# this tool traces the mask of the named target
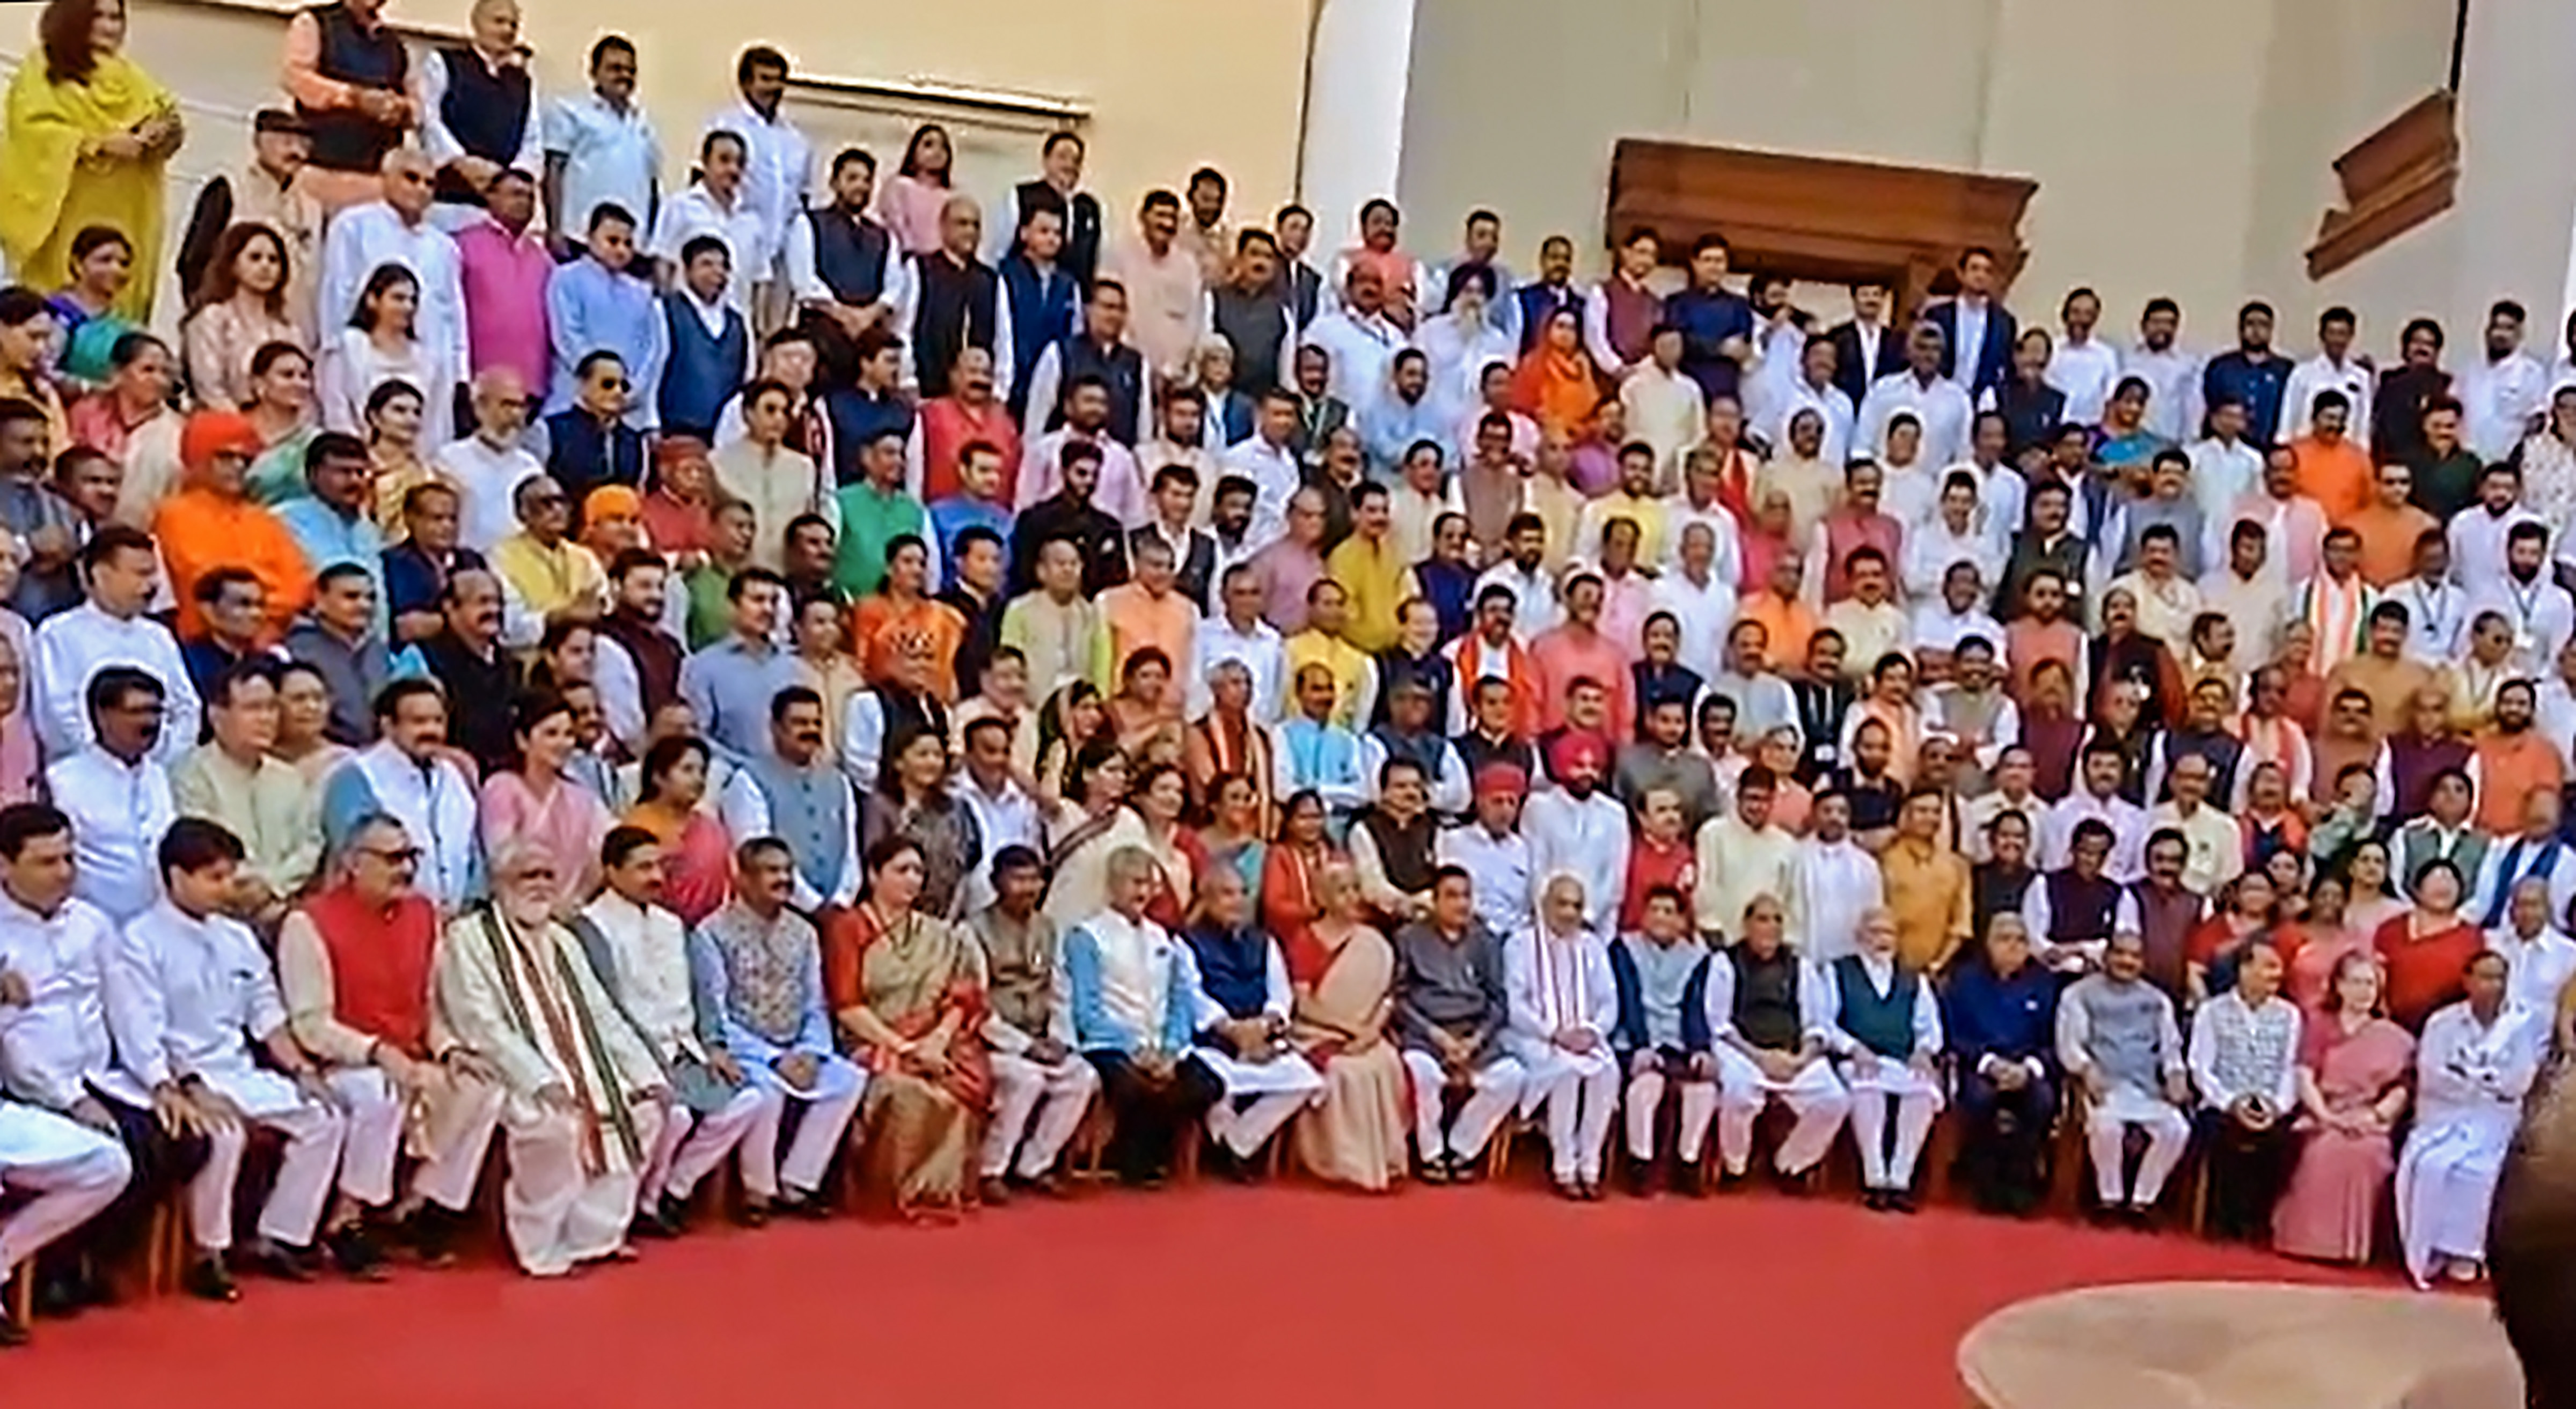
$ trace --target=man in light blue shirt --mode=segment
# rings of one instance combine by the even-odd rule
[[[774,636],[788,588],[780,574],[753,566],[735,574],[728,587],[732,633],[689,657],[683,664],[678,683],[680,696],[691,706],[699,728],[720,757],[737,765],[771,753],[771,705],[778,692],[803,682],[799,661],[779,646]]]
[[[550,242],[559,259],[577,255],[594,211],[612,203],[649,223],[657,205],[661,153],[657,130],[634,97],[638,71],[637,50],[627,38],[613,34],[600,37],[589,53],[592,93],[558,99],[547,108],[542,127],[543,164],[542,193]]]
[[[1443,426],[1444,414],[1428,394],[1430,378],[1428,357],[1418,348],[1407,348],[1397,353],[1390,366],[1389,387],[1356,411],[1371,473],[1383,481],[1395,479],[1412,444],[1426,440],[1446,446],[1448,433],[1455,425]]]
[[[599,206],[588,218],[585,256],[560,269],[547,287],[548,318],[554,355],[554,383],[546,392],[545,409],[549,415],[575,405],[580,389],[578,370],[592,352],[614,352],[627,369],[630,382],[625,424],[641,432],[657,429],[660,381],[669,358],[670,340],[663,306],[652,284],[635,270],[637,218],[632,211],[613,203]]]
[[[375,588],[379,636],[391,629],[382,572],[384,540],[369,503],[372,462],[366,446],[351,435],[327,431],[317,435],[304,451],[305,474],[310,494],[278,506],[273,511],[294,538],[314,575],[343,563],[363,568]]]

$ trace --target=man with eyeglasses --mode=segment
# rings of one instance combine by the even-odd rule
[[[424,1261],[441,1265],[473,1196],[504,1098],[495,1066],[462,1047],[434,1048],[431,1027],[431,974],[438,935],[438,909],[413,883],[424,853],[393,815],[373,812],[358,821],[333,858],[329,882],[286,916],[277,939],[276,964],[291,1033],[351,1112],[339,1179],[342,1195],[360,1206],[390,1211]],[[399,1204],[395,1204],[397,1171],[409,1131],[417,1163]],[[332,1238],[364,1256],[367,1235],[351,1222]]]
[[[383,155],[381,199],[340,211],[329,223],[324,241],[318,326],[335,329],[348,325],[367,280],[381,265],[397,265],[414,274],[419,286],[415,333],[437,364],[453,370],[470,367],[460,253],[453,239],[427,219],[434,191],[431,160],[417,149],[397,148]]]
[[[619,353],[603,349],[589,351],[581,357],[575,369],[576,397],[573,405],[545,417],[548,471],[575,502],[583,501],[592,489],[608,483],[642,490],[649,460],[644,435],[629,422],[628,413],[636,381]]]
[[[616,1004],[591,965],[579,938],[556,918],[568,885],[547,852],[520,840],[502,846],[493,859],[493,899],[448,923],[436,948],[431,981],[454,1048],[450,1063],[493,1071],[504,1094],[499,1118],[507,1149],[506,1228],[518,1263],[532,1277],[563,1277],[580,1264],[618,1256],[625,1246],[645,1166],[659,1138],[670,1088],[655,1053]]]

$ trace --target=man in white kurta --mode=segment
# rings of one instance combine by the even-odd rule
[[[225,1257],[233,1242],[233,1201],[251,1125],[273,1130],[285,1141],[270,1195],[259,1217],[253,1258],[271,1265],[296,1265],[317,1234],[339,1165],[348,1122],[319,1070],[292,1039],[281,995],[254,934],[215,909],[229,898],[243,851],[239,841],[211,822],[191,818],[173,825],[159,852],[167,896],[127,928],[107,962],[105,1006],[121,1064],[109,1093],[131,1105],[177,1113],[209,1135],[210,1155],[186,1191],[190,1231],[196,1255],[187,1277],[191,1291],[220,1301],[233,1299]],[[256,1040],[275,1069],[262,1068],[252,1057]]]
[[[343,209],[329,221],[324,241],[317,327],[331,331],[347,327],[373,270],[391,264],[408,270],[418,282],[415,334],[433,362],[453,376],[470,366],[461,256],[453,239],[427,219],[433,194],[431,158],[416,149],[397,148],[383,159],[381,199]]]
[[[1534,872],[1530,843],[1517,827],[1529,781],[1517,764],[1490,762],[1475,777],[1474,817],[1466,826],[1442,830],[1434,844],[1435,859],[1440,866],[1456,866],[1470,876],[1473,916],[1499,939],[1509,939],[1532,925]]]
[[[1913,1211],[1912,1183],[1915,1167],[1944,1096],[1936,1064],[1944,1043],[1938,1005],[1925,978],[1898,962],[1896,921],[1887,909],[1872,907],[1860,918],[1857,952],[1823,967],[1822,974],[1830,988],[1831,1020],[1818,1036],[1834,1056],[1852,1100],[1850,1124],[1861,1162],[1867,1202],[1872,1209]]]
[[[410,884],[421,855],[401,823],[382,813],[360,822],[333,859],[332,882],[286,915],[277,940],[279,979],[290,1030],[299,1045],[325,1067],[327,1081],[350,1117],[341,1164],[341,1191],[360,1207],[381,1208],[394,1201],[398,1162],[406,1147],[419,1158],[408,1196],[394,1213],[411,1224],[415,1242],[435,1261],[456,1216],[469,1209],[499,1117],[502,1091],[482,1074],[436,1060],[448,1043],[433,1021],[429,977],[438,929],[437,909]]]
[[[1630,833],[1627,810],[1600,788],[1608,762],[1607,749],[1597,735],[1572,731],[1555,741],[1549,762],[1561,786],[1533,794],[1524,806],[1521,831],[1529,841],[1531,873],[1540,878],[1562,870],[1576,881],[1585,900],[1582,924],[1598,936],[1613,933],[1628,868]]]
[[[722,1026],[698,1006],[684,923],[660,903],[665,881],[663,850],[649,831],[621,826],[608,833],[601,856],[606,887],[573,923],[603,984],[670,1074],[674,1097],[642,1171],[638,1228],[650,1234],[676,1233],[684,1221],[688,1202],[703,1179],[746,1140],[763,1136],[773,1149],[784,1098],[775,1088],[749,1080],[723,1041]],[[776,1196],[774,1169],[747,1154],[742,1159],[745,1190],[757,1200]]]
[[[1253,925],[1249,889],[1237,868],[1220,865],[1200,880],[1196,896],[1198,917],[1180,936],[1195,958],[1200,991],[1193,997],[1205,1019],[1191,1057],[1217,1077],[1224,1093],[1207,1111],[1205,1122],[1210,1138],[1238,1162],[1249,1162],[1298,1110],[1317,1100],[1325,1085],[1321,1073],[1287,1041],[1295,998],[1279,944]],[[1355,884],[1346,872],[1333,880],[1340,885]],[[1318,895],[1324,897],[1326,876],[1317,877]]]
[[[2506,1152],[2549,1041],[2548,1014],[2511,1002],[2505,962],[2490,953],[2473,962],[2465,979],[2468,1000],[2437,1010],[2427,1022],[2418,1046],[2415,1122],[2397,1165],[2394,1187],[2399,1232],[2408,1270],[2419,1285],[2428,1285],[2436,1272],[2455,1280],[2473,1279],[2484,1259],[2490,1207]]]
[[[1718,1143],[1726,1179],[1740,1179],[1749,1171],[1757,1119],[1774,1099],[1789,1109],[1794,1123],[1774,1154],[1775,1169],[1791,1179],[1803,1177],[1822,1161],[1851,1107],[1851,1099],[1830,1063],[1822,1036],[1832,1021],[1826,981],[1786,945],[1783,907],[1775,896],[1760,893],[1744,909],[1735,941],[1711,962],[1706,991],[1719,1077]]]
[[[2554,878],[2528,874],[2515,885],[2504,905],[2505,923],[2488,929],[2487,946],[2508,964],[2508,998],[2515,1004],[2536,1013],[2554,1014],[2571,979],[2576,979],[2576,941],[2551,922],[2553,917],[2567,912],[2558,899]],[[2491,849],[2486,868],[2491,874],[2498,869],[2500,847]],[[2576,858],[2560,857],[2560,865],[2576,865]],[[2554,795],[2534,794],[2555,802]]]
[[[1508,1019],[1503,1044],[1526,1073],[1521,1104],[1524,1115],[1545,1111],[1553,1177],[1560,1193],[1573,1199],[1598,1200],[1604,1152],[1619,1094],[1620,1072],[1609,1038],[1617,1018],[1617,992],[1604,940],[1585,921],[1590,909],[1584,881],[1569,871],[1542,873],[1536,926],[1507,942],[1504,959]]]
[[[1883,882],[1876,859],[1852,841],[1849,830],[1850,801],[1843,793],[1825,792],[1815,799],[1809,835],[1799,841],[1788,868],[1788,893],[1784,896],[1788,942],[1812,964],[1821,966],[1856,952],[1861,917],[1883,903]]]
[[[46,1246],[78,1228],[111,1204],[133,1176],[132,1163],[116,1138],[39,1107],[0,1098],[0,1193],[26,1198],[0,1220],[0,1288],[9,1287],[16,1273]],[[23,1343],[28,1331],[13,1319],[6,1302],[0,1302],[0,1349]]]
[[[154,750],[170,732],[194,732],[198,722],[165,719],[165,692],[159,681],[129,666],[108,666],[92,677],[86,699],[95,741],[47,767],[46,790],[73,822],[77,864],[75,892],[120,924],[140,916],[160,895],[161,871],[155,851],[177,815],[167,768]]]
[[[2103,971],[2077,980],[2060,998],[2056,1038],[2059,1060],[2080,1095],[2102,1211],[2143,1222],[2187,1148],[2192,1128],[2182,1108],[2189,1097],[2183,1043],[2170,998],[2145,980],[2145,945],[2136,930],[2115,933],[2105,953]],[[2142,1128],[2149,1141],[2133,1184],[2126,1179],[2125,1136],[2130,1127]]]
[[[159,556],[148,536],[113,525],[100,531],[82,549],[82,573],[87,585],[87,600],[81,605],[46,618],[33,634],[28,693],[38,737],[48,758],[64,759],[94,740],[86,689],[97,672],[113,664],[137,668],[165,683],[167,719],[186,721],[184,727],[165,730],[154,750],[163,763],[173,763],[195,745],[201,706],[174,636],[167,627],[147,616],[160,582]]]
[[[433,971],[436,1010],[458,1049],[495,1071],[506,1094],[500,1116],[509,1160],[503,1207],[510,1240],[521,1268],[532,1276],[555,1277],[623,1250],[645,1162],[660,1134],[665,1083],[650,1047],[620,1015],[572,932],[553,919],[562,883],[545,854],[514,843],[493,860],[495,899],[447,925]]]

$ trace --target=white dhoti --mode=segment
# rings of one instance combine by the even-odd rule
[[[664,1196],[686,1202],[709,1173],[742,1144],[749,1133],[765,1124],[774,1139],[784,1099],[782,1089],[747,1080],[718,1111],[702,1114],[674,1100],[665,1106],[662,1131],[652,1147],[639,1187],[640,1209],[650,1213]]]
[[[2408,1139],[2395,1172],[2394,1193],[2399,1233],[2408,1270],[2419,1284],[2428,1282],[2444,1258],[2483,1262],[2490,1207],[2513,1128],[2513,1109],[2494,1112],[2478,1111],[2417,1126]]]
[[[1865,1075],[1853,1061],[1843,1063],[1842,1079],[1851,1096],[1850,1123],[1862,1166],[1864,1186],[1876,1190],[1904,1190],[1911,1186],[1916,1165],[1932,1125],[1945,1100],[1939,1077],[1925,1075],[1899,1059],[1880,1058]],[[1890,1109],[1893,1113],[1893,1142],[1889,1141]]]
[[[1739,1177],[1749,1170],[1756,1122],[1765,1106],[1775,1098],[1792,1112],[1793,1126],[1775,1153],[1774,1165],[1782,1174],[1800,1175],[1821,1161],[1852,1106],[1852,1099],[1826,1059],[1818,1055],[1785,1081],[1769,1077],[1746,1054],[1722,1045],[1718,1049],[1719,1147],[1726,1172]]]
[[[993,1106],[981,1152],[979,1174],[985,1178],[999,1178],[1014,1172],[1026,1180],[1046,1175],[1070,1141],[1100,1086],[1097,1069],[1075,1052],[1052,1064],[1042,1064],[1020,1053],[995,1052],[990,1056],[994,1083]]]
[[[1699,1162],[1718,1103],[1718,1089],[1715,1080],[1671,1080],[1659,1068],[1629,1077],[1625,1094],[1629,1154],[1642,1164],[1655,1157],[1655,1126],[1667,1089],[1678,1089],[1677,1158],[1687,1166]]]
[[[867,1072],[835,1054],[820,1057],[812,1086],[802,1089],[791,1086],[769,1065],[746,1062],[745,1069],[753,1084],[777,1092],[782,1099],[758,1112],[740,1139],[742,1177],[748,1193],[763,1199],[778,1198],[783,1184],[786,1193],[801,1199],[818,1192],[828,1167],[861,1103],[867,1083]],[[791,1144],[782,1159],[778,1151],[780,1129],[788,1102],[804,1106]]]
[[[2095,1174],[2098,1200],[2105,1209],[2126,1205],[2141,1209],[2149,1208],[2160,1199],[2165,1182],[2186,1153],[2192,1129],[2188,1118],[2180,1108],[2154,1094],[2123,1085],[2092,1105],[2087,1117],[2087,1139]],[[2145,1131],[2149,1143],[2133,1186],[2124,1194],[2125,1132],[2132,1125]]]
[[[407,1100],[381,1071],[373,1068],[346,1068],[330,1072],[328,1082],[346,1105],[347,1129],[340,1158],[339,1189],[357,1203],[381,1208],[394,1200],[399,1159],[407,1152],[420,1159],[411,1183],[415,1197],[459,1213],[468,1207],[500,1115],[502,1092],[495,1085],[448,1075],[440,1087]]]
[[[1605,1147],[1619,1096],[1620,1070],[1616,1057],[1605,1043],[1581,1055],[1545,1041],[1514,1037],[1506,1043],[1526,1072],[1520,1103],[1524,1117],[1544,1109],[1553,1176],[1561,1183],[1569,1180],[1594,1181],[1600,1178]]]
[[[609,1256],[623,1246],[636,1205],[641,1173],[640,1164],[620,1158],[614,1130],[602,1132],[613,1148],[606,1168],[591,1170],[585,1163],[586,1122],[573,1114],[541,1107],[531,1099],[514,1095],[503,1102],[499,1122],[506,1139],[508,1174],[504,1194],[505,1223],[518,1263],[529,1276],[564,1276],[580,1263]],[[663,1114],[658,1104],[638,1103],[632,1110],[638,1142],[648,1151],[660,1135]]]
[[[1191,1054],[1219,1079],[1225,1093],[1207,1110],[1207,1132],[1237,1157],[1248,1158],[1259,1151],[1298,1110],[1319,1100],[1325,1084],[1322,1075],[1301,1055],[1286,1052],[1266,1062],[1245,1062],[1203,1045]]]
[[[1448,1080],[1440,1061],[1429,1052],[1409,1049],[1401,1054],[1409,1076],[1417,1152],[1426,1163],[1448,1157],[1463,1161],[1475,1159],[1522,1096],[1526,1075],[1518,1060],[1500,1055],[1472,1072],[1466,1098],[1444,1136],[1442,1129],[1443,1103]]]
[[[308,1101],[286,1077],[260,1068],[246,1068],[198,1072],[204,1084],[239,1107],[245,1122],[210,1134],[208,1159],[189,1184],[186,1196],[193,1242],[203,1254],[221,1253],[232,1246],[234,1198],[251,1125],[270,1129],[284,1137],[284,1149],[256,1228],[261,1238],[302,1249],[314,1239],[338,1173],[348,1122],[338,1109]],[[129,1080],[110,1093],[140,1108],[149,1108],[150,1094]]]
[[[0,1101],[0,1195],[33,1195],[0,1221],[0,1285],[8,1281],[15,1268],[54,1241],[79,1227],[114,1201],[132,1177],[132,1164],[122,1144],[114,1137],[47,1110]]]

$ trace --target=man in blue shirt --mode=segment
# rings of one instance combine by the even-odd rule
[[[2226,400],[2238,401],[2246,410],[2245,440],[2258,447],[2268,449],[2277,442],[2291,363],[2270,347],[2276,315],[2269,304],[2258,300],[2245,303],[2238,316],[2239,348],[2211,359],[2203,374],[2203,404],[2213,407]]]
[[[1665,319],[1683,332],[1685,349],[1680,369],[1699,384],[1706,398],[1736,394],[1744,361],[1750,355],[1755,319],[1750,303],[1723,286],[1731,265],[1731,247],[1723,235],[1712,232],[1695,241],[1690,262],[1690,286],[1674,295],[1665,306]]]

